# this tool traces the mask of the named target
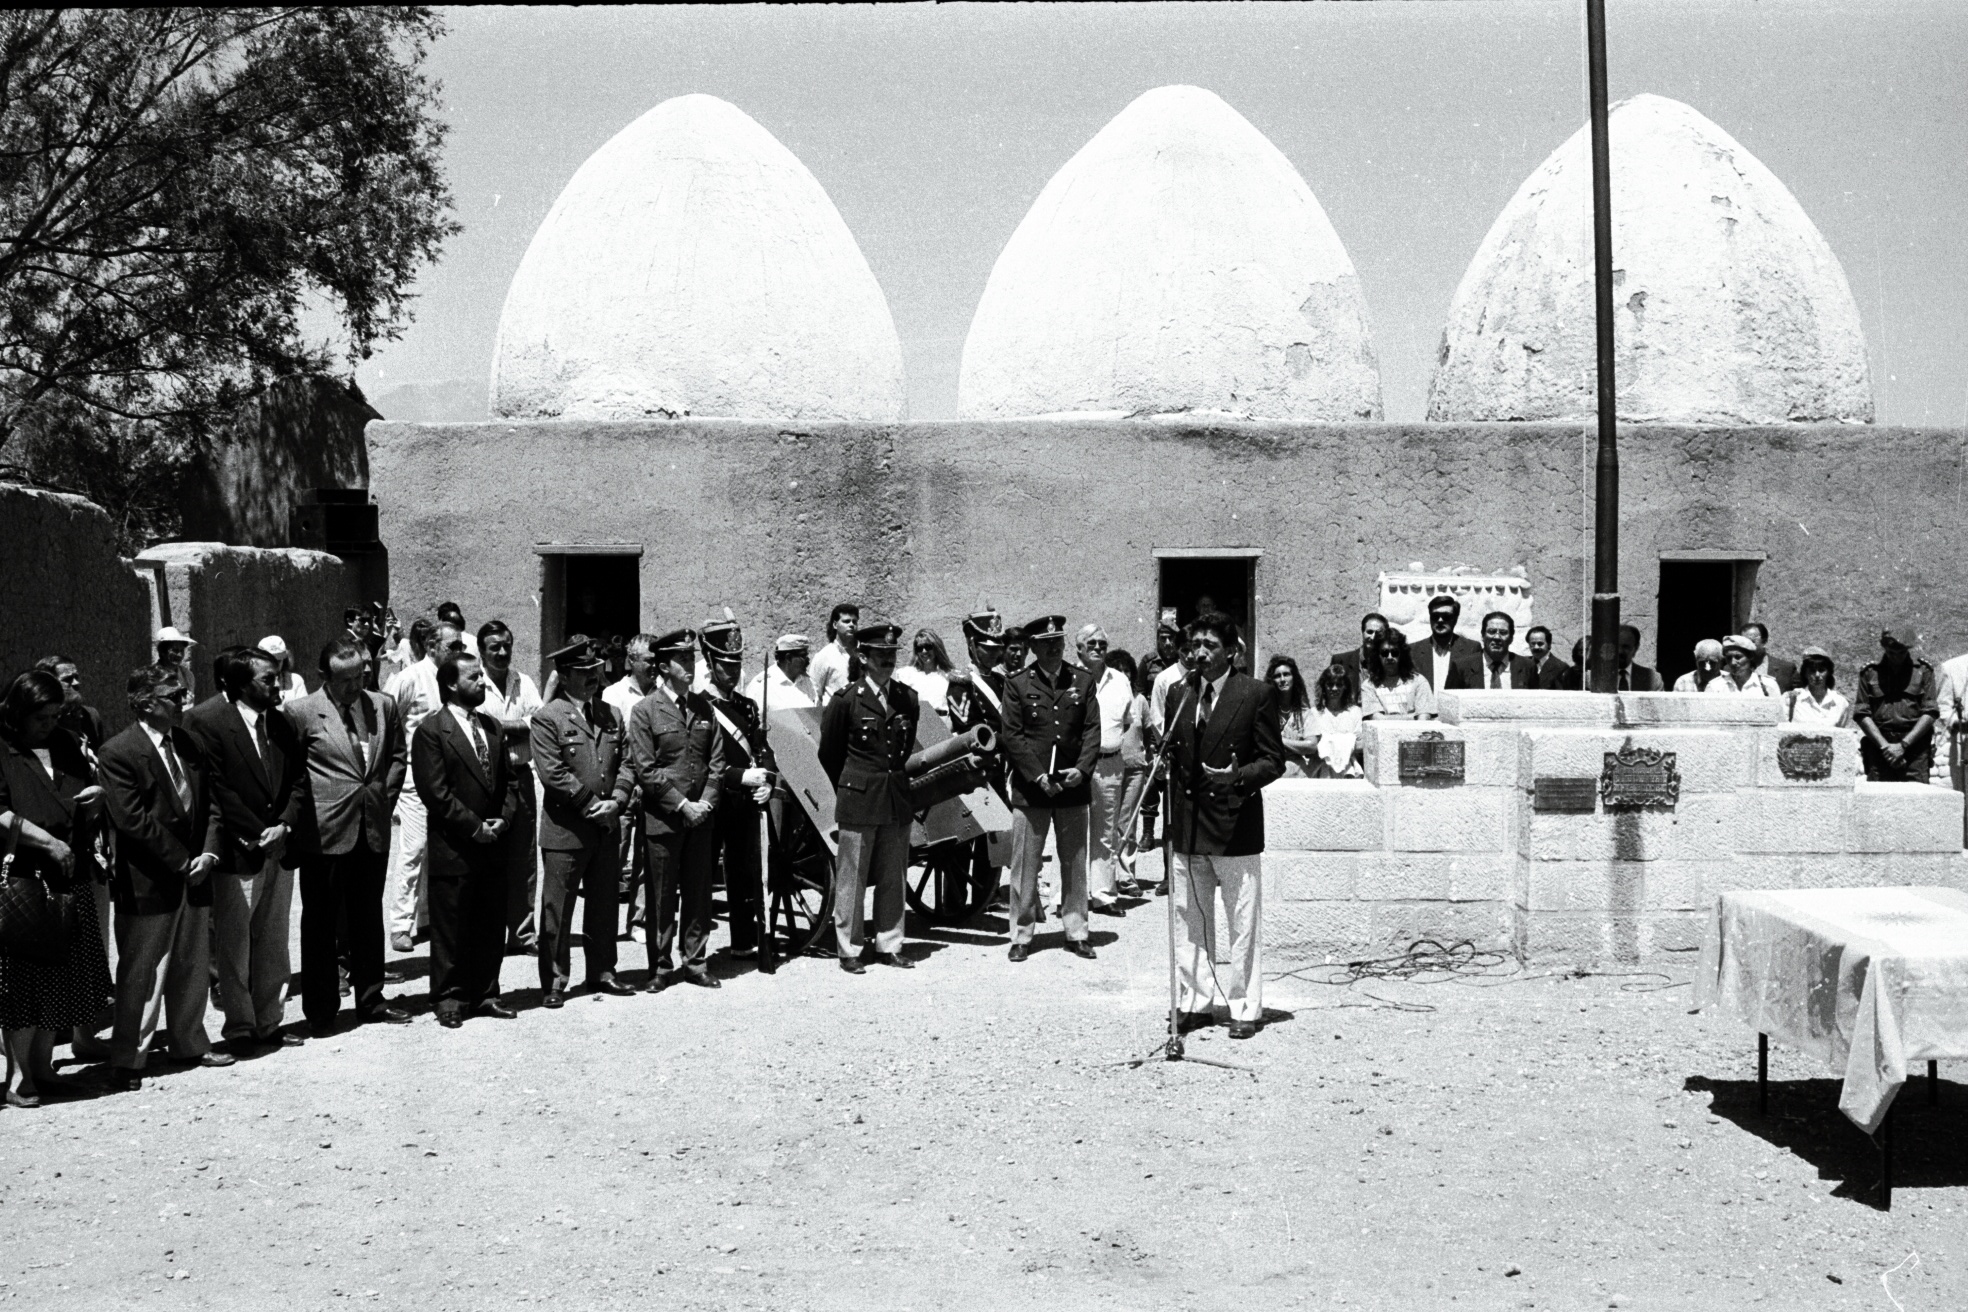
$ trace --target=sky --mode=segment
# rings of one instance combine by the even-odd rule
[[[663,99],[698,91],[725,98],[753,117],[801,159],[831,196],[885,291],[903,348],[912,420],[953,418],[963,339],[996,257],[1047,181],[1099,128],[1146,89],[1181,82],[1219,94],[1282,150],[1321,201],[1358,269],[1380,358],[1386,419],[1419,421],[1449,300],[1485,232],[1526,176],[1585,120],[1581,5],[1570,0],[1388,0],[1356,4],[744,6],[453,10],[429,61],[451,129],[443,158],[462,231],[417,282],[413,323],[358,368],[357,381],[387,418],[481,419],[500,309],[513,272],[556,195],[593,150]],[[1960,0],[1609,0],[1608,58],[1613,99],[1648,91],[1687,102],[1733,135],[1786,183],[1842,262],[1863,316],[1880,424],[1960,427],[1968,420],[1968,5]]]

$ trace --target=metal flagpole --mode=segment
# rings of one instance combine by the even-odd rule
[[[1590,652],[1590,690],[1607,694],[1617,690],[1620,601],[1618,578],[1619,475],[1616,424],[1615,343],[1612,290],[1612,238],[1604,0],[1585,0],[1591,152],[1596,336],[1597,415],[1598,445],[1595,486],[1594,584]]]

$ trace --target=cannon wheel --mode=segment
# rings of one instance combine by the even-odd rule
[[[906,884],[906,900],[910,909],[934,923],[945,924],[959,922],[981,910],[972,900],[970,873],[972,842],[951,840],[911,850],[911,865]]]
[[[772,853],[768,931],[777,941],[780,960],[822,952],[821,943],[831,944],[834,857],[804,812],[797,807],[787,807]]]

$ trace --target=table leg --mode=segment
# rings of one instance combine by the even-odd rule
[[[1759,1033],[1758,1040],[1758,1073],[1757,1077],[1758,1115],[1767,1115],[1768,1044],[1767,1034]]]
[[[1929,1060],[1928,1065],[1927,1082],[1928,1104],[1932,1106],[1937,1106],[1939,1102],[1938,1071],[1938,1062]]]
[[[1890,1211],[1892,1200],[1893,1176],[1893,1127],[1897,1102],[1889,1108],[1879,1127],[1878,1142],[1881,1159],[1881,1200],[1882,1210]]]

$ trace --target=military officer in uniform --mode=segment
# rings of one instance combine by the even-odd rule
[[[950,677],[948,708],[953,730],[960,734],[982,725],[996,735],[1002,732],[1005,678],[1003,624],[1001,613],[988,607],[971,614],[962,622],[970,663],[966,670]],[[975,909],[983,910],[998,892],[1009,847],[1008,835],[1000,840],[1001,859],[993,862],[991,836],[981,835],[973,841],[970,860],[972,901]],[[986,776],[999,798],[1007,798],[1006,769],[1001,755],[994,754],[985,761]]]
[[[1928,783],[1933,757],[1932,731],[1939,716],[1938,679],[1930,664],[1912,654],[1919,637],[1912,626],[1895,622],[1880,632],[1881,658],[1862,667],[1852,701],[1853,722],[1861,734],[1861,753],[1868,780]]]
[[[628,727],[629,749],[636,779],[642,789],[646,843],[646,896],[650,974],[646,990],[657,993],[677,979],[708,989],[721,986],[707,971],[707,941],[713,924],[712,899],[716,855],[714,817],[721,794],[724,765],[721,739],[707,697],[691,690],[697,641],[693,630],[681,629],[659,637],[651,647],[659,678],[655,687],[633,708]]]
[[[544,1007],[561,1008],[569,986],[571,967],[571,924],[577,895],[584,899],[583,934],[586,984],[591,992],[624,995],[634,991],[616,977],[616,910],[619,874],[619,830],[635,783],[628,758],[625,726],[619,710],[599,696],[602,661],[593,641],[576,633],[563,648],[548,655],[558,674],[554,695],[530,716],[531,757],[545,797],[538,831],[544,875],[537,948]]]
[[[1010,961],[1025,961],[1040,913],[1038,876],[1047,834],[1056,825],[1061,887],[1060,902],[1068,952],[1091,959],[1096,953],[1087,940],[1089,784],[1100,750],[1100,728],[1091,675],[1084,669],[1064,663],[1065,617],[1051,614],[1023,626],[1035,664],[1012,674],[1006,682],[1001,750],[1009,765],[1009,799],[1014,812]]]
[[[700,642],[708,663],[711,686],[708,696],[721,737],[724,767],[714,831],[716,849],[721,856],[729,919],[731,956],[742,959],[756,958],[760,946],[764,905],[760,845],[760,815],[773,790],[773,778],[766,763],[769,751],[757,704],[737,689],[743,651],[742,633],[735,621],[708,622],[700,632]]]
[[[863,668],[861,675],[827,702],[822,719],[818,758],[836,789],[835,817],[839,827],[835,877],[834,924],[840,967],[850,973],[863,974],[865,886],[875,883],[875,962],[907,969],[914,964],[901,954],[905,911],[905,886],[913,812],[904,764],[915,749],[920,703],[912,689],[892,679],[902,627],[886,623],[864,626],[854,634]]]

